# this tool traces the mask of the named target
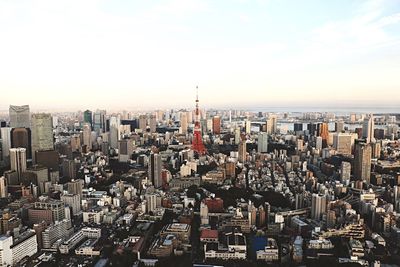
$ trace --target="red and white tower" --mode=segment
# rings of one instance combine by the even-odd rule
[[[206,150],[202,141],[201,127],[200,122],[199,99],[198,101],[198,86],[196,86],[196,105],[195,118],[194,135],[192,145],[192,149],[197,153],[200,155],[202,155],[206,153]]]

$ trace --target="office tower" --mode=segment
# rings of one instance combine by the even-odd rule
[[[11,147],[11,128],[7,127],[3,128],[0,128],[1,149],[2,154],[1,157],[3,161],[8,161],[9,159],[9,151]]]
[[[35,155],[36,151],[50,150],[54,149],[53,142],[52,119],[50,114],[42,113],[32,114],[32,126],[31,130],[32,142],[31,141],[32,149],[32,159],[36,164]]]
[[[156,133],[156,129],[157,125],[156,116],[154,115],[150,115],[149,119],[149,123],[150,133]]]
[[[161,175],[162,169],[162,162],[161,155],[154,153],[153,152],[150,156],[148,171],[149,180],[151,181],[156,188],[158,188],[162,186],[162,179]]]
[[[344,183],[348,184],[349,180],[350,182],[351,174],[351,163],[344,161],[343,160],[341,164],[340,175],[342,183]]]
[[[276,115],[270,115],[266,123],[266,127],[268,135],[269,134],[275,134],[277,131],[277,119]]]
[[[213,133],[216,134],[220,134],[221,132],[221,118],[218,116],[214,116],[212,120],[213,129]]]
[[[13,148],[11,149],[10,150],[10,156],[11,170],[16,171],[18,175],[18,181],[21,181],[21,177],[23,172],[25,172],[27,168],[26,159],[26,149],[24,148]]]
[[[86,145],[87,149],[87,151],[91,150],[92,146],[91,135],[91,127],[89,123],[84,123],[83,126],[83,145]]]
[[[61,196],[61,201],[72,209],[72,213],[73,215],[77,215],[81,210],[81,196],[78,194],[65,194]]]
[[[25,148],[27,152],[27,159],[31,159],[31,130],[28,128],[13,128],[11,131],[11,147],[14,148]]]
[[[30,128],[30,112],[29,105],[18,106],[10,105],[9,109],[10,123],[10,127],[13,128]]]
[[[90,126],[91,128],[93,124],[92,123],[92,112],[89,110],[85,110],[87,111],[84,111],[83,115],[84,123],[88,123]]]
[[[4,198],[7,197],[7,193],[6,180],[4,176],[1,176],[0,179],[0,198]]]
[[[65,205],[61,200],[49,199],[43,199],[43,200],[35,202],[34,205],[34,209],[39,210],[47,210],[51,211],[52,222],[61,221],[65,219]]]
[[[246,141],[242,139],[239,144],[238,149],[239,159],[238,159],[240,163],[242,163],[246,162],[247,158],[247,148]]]
[[[63,177],[69,179],[75,179],[76,177],[76,171],[75,164],[74,160],[68,159],[63,159],[62,164],[61,163]]]
[[[327,203],[327,201],[326,196],[317,194],[313,194],[312,197],[311,216],[312,219],[316,220],[320,220],[321,218],[322,214],[326,213]]]
[[[97,110],[93,115],[93,129],[99,133],[104,133],[106,129],[106,124],[105,126],[106,120],[105,118],[106,112],[105,110]]]
[[[120,138],[120,132],[119,128],[120,122],[118,117],[114,116],[113,115],[110,119],[110,144],[111,148],[117,149],[118,147],[118,142]]]
[[[260,132],[258,136],[258,153],[267,153],[268,151],[268,134],[264,132]]]
[[[240,133],[241,135],[240,129],[241,128],[237,127],[235,129],[235,143],[237,146],[240,142],[241,138]]]
[[[379,142],[373,142],[371,143],[372,149],[372,158],[377,159],[379,159],[381,156],[381,152],[382,146],[381,141],[377,141]]]
[[[182,134],[187,134],[188,124],[187,113],[185,112],[181,112],[180,115],[180,123]]]
[[[371,141],[374,137],[374,118],[372,114],[371,114],[365,118],[363,122],[362,132],[362,136],[366,141],[367,144],[371,142]]]
[[[302,131],[303,131],[303,123],[294,123],[294,130],[295,132]]]
[[[192,148],[194,152],[200,155],[206,154],[206,150],[203,143],[202,139],[202,135],[200,121],[199,101],[198,96],[198,88],[196,85],[196,100],[195,119],[195,124],[193,132],[193,135]]]
[[[45,229],[41,232],[42,245],[44,249],[51,249],[54,243],[55,243],[59,240],[64,239],[69,237],[73,234],[74,230],[71,223],[71,220],[64,219],[64,220],[55,223],[51,225]]]
[[[245,130],[246,134],[250,134],[251,132],[251,122],[250,120],[246,120],[245,123]]]
[[[45,167],[53,171],[59,171],[59,154],[57,151],[53,150],[48,150],[46,151],[38,151],[36,154],[36,160],[37,164]]]
[[[340,133],[343,131],[344,131],[344,122],[342,121],[339,121],[335,122],[335,132]]]
[[[69,194],[80,195],[78,196],[82,197],[82,194],[84,185],[84,181],[80,179],[78,180],[73,180],[67,183],[67,190]]]
[[[146,206],[146,211],[147,213],[152,212],[154,212],[156,208],[157,200],[157,196],[154,194],[145,194]]]
[[[70,144],[72,151],[79,151],[81,147],[81,142],[80,135],[74,134],[76,135],[72,135],[70,139]]]
[[[341,133],[335,133],[333,136],[333,145],[338,154],[351,155],[352,153],[352,142],[354,141],[352,135],[353,134]]]
[[[134,151],[134,141],[130,139],[124,139],[119,141],[119,152],[118,156],[119,162],[128,162],[131,158],[132,155]]]
[[[354,163],[354,174],[355,178],[360,180],[365,181],[369,184],[370,183],[371,169],[371,163],[372,151],[371,146],[370,144],[362,143],[358,143],[355,148]]]
[[[310,135],[315,136],[317,131],[317,124],[313,123],[309,123],[308,125],[307,123],[307,130],[309,131]]]
[[[139,129],[143,130],[142,131],[142,132],[146,132],[147,128],[147,116],[145,115],[140,115],[139,118]]]
[[[328,124],[326,123],[323,123],[319,124],[319,135],[322,139],[322,147],[325,148],[327,147],[329,135]]]
[[[320,150],[321,151],[323,147],[323,141],[322,137],[318,136],[317,138],[316,136],[316,149]]]

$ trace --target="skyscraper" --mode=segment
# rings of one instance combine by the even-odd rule
[[[105,118],[106,111],[104,110],[97,110],[93,115],[93,129],[99,133],[104,132],[105,132],[106,129],[105,122],[106,121]]]
[[[268,134],[264,132],[260,132],[258,136],[258,153],[267,153],[268,151]]]
[[[89,123],[84,123],[83,126],[83,145],[86,145],[88,151],[92,148],[91,135],[91,127]]]
[[[370,114],[364,119],[363,124],[362,133],[362,137],[365,138],[367,144],[371,142],[371,141],[374,137],[374,119],[373,114]]]
[[[27,167],[26,160],[26,149],[24,148],[11,148],[10,151],[10,158],[11,170],[15,171],[17,172],[19,181],[21,181],[21,177],[22,173],[26,171]]]
[[[319,135],[322,139],[322,147],[325,148],[327,147],[328,140],[329,136],[328,123],[324,123],[326,122],[319,124]]]
[[[362,143],[358,143],[355,148],[354,163],[354,174],[355,178],[360,180],[365,181],[369,184],[370,183],[371,169],[371,165],[372,149],[370,144]]]
[[[351,155],[352,153],[352,143],[354,139],[353,140],[352,134],[342,133],[335,133],[333,136],[333,145],[338,154]]]
[[[119,118],[116,116],[112,116],[110,119],[110,144],[111,148],[117,149],[118,147],[118,142],[120,138],[120,132],[119,128],[120,122]]]
[[[319,220],[321,219],[322,214],[326,213],[327,203],[326,195],[314,194],[312,196],[311,216],[312,219]]]
[[[180,123],[182,134],[186,134],[187,132],[188,126],[188,122],[187,113],[185,112],[181,112],[180,115]]]
[[[148,172],[149,180],[152,181],[153,185],[157,188],[161,187],[162,185],[162,175],[161,177],[162,169],[162,162],[161,155],[160,155],[156,153],[151,153],[149,163]]]
[[[139,118],[139,129],[143,130],[142,131],[142,132],[146,132],[147,128],[147,115],[140,115]]]
[[[246,141],[242,139],[239,144],[238,149],[239,151],[238,152],[239,162],[243,163],[246,162],[247,152],[247,148]]]
[[[351,175],[351,164],[348,162],[344,161],[343,160],[341,164],[340,175],[342,183],[348,183],[350,181]]]
[[[6,180],[4,176],[1,176],[0,179],[0,198],[5,198],[7,195]]]
[[[35,155],[36,151],[47,150],[53,150],[54,147],[53,144],[52,118],[50,114],[42,113],[32,114],[32,126],[31,130],[32,142],[31,141],[32,149],[32,158],[35,163]]]
[[[17,148],[21,147],[26,149],[27,151],[27,159],[31,159],[31,130],[28,128],[13,128],[11,131],[11,147],[13,148]]]
[[[221,118],[218,116],[214,116],[212,120],[213,128],[213,133],[216,134],[220,134],[221,132]]]
[[[3,127],[5,128],[0,128],[0,132],[1,148],[1,152],[2,154],[0,158],[4,161],[8,161],[9,159],[9,151],[11,147],[11,128],[9,127]]]
[[[13,128],[20,128],[18,127],[26,128],[30,128],[30,112],[29,105],[18,106],[10,105],[9,109],[10,123],[10,127]]]
[[[156,129],[157,125],[156,116],[154,115],[150,115],[149,120],[150,133],[156,133]]]
[[[92,118],[92,112],[89,110],[85,110],[87,111],[84,111],[83,115],[84,123],[89,123],[89,124],[92,128],[93,123]]]
[[[276,115],[270,115],[266,123],[266,127],[268,135],[269,134],[275,134],[277,131],[277,119]]]

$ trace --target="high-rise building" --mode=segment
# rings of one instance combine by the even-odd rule
[[[344,161],[343,160],[341,164],[340,175],[342,183],[348,183],[350,181],[351,175],[351,164],[348,162]]]
[[[186,112],[181,112],[180,115],[180,123],[182,134],[187,134],[188,125],[188,121],[187,114]]]
[[[25,148],[27,152],[27,159],[31,159],[31,130],[28,128],[13,128],[11,131],[11,147],[14,148]]]
[[[10,123],[10,127],[13,128],[30,128],[30,112],[29,105],[18,106],[10,105],[9,109]]]
[[[105,123],[106,121],[105,117],[106,111],[104,110],[97,110],[93,115],[93,129],[99,133],[104,133],[106,129]]]
[[[139,118],[139,129],[143,130],[142,131],[142,132],[146,132],[147,128],[147,115],[140,115]]]
[[[161,187],[162,185],[162,175],[161,177],[162,171],[162,162],[161,155],[160,155],[156,153],[152,153],[150,156],[148,171],[149,180],[152,181],[153,185],[157,188]]]
[[[67,183],[67,190],[69,194],[78,195],[81,197],[82,197],[82,194],[84,185],[84,181],[82,180],[74,180]]]
[[[295,132],[302,131],[303,131],[303,123],[294,123],[294,130]]]
[[[312,197],[311,216],[312,219],[319,220],[321,219],[322,214],[326,213],[327,205],[327,199],[325,195],[313,194]]]
[[[352,147],[354,140],[352,134],[342,133],[335,133],[333,136],[333,145],[338,154],[351,155],[352,153]]]
[[[239,159],[238,159],[240,163],[243,163],[247,161],[247,147],[246,142],[245,140],[241,140],[238,146],[238,149]]]
[[[65,205],[61,200],[49,199],[41,199],[41,200],[34,203],[34,209],[43,210],[50,210],[52,215],[52,220],[53,222],[65,220]]]
[[[92,146],[91,137],[91,127],[89,123],[84,123],[83,126],[83,145],[86,145],[87,149],[87,151],[91,150]]]
[[[319,124],[319,135],[322,139],[322,147],[325,148],[327,147],[329,136],[328,123],[324,123],[326,122]]]
[[[117,149],[118,147],[118,142],[120,139],[120,132],[119,128],[120,122],[119,118],[116,116],[112,116],[110,119],[110,144],[111,148]]]
[[[372,114],[371,114],[365,118],[363,122],[362,132],[362,136],[366,141],[367,144],[371,142],[371,141],[374,137],[374,118]]]
[[[11,170],[16,171],[18,175],[18,182],[20,182],[22,177],[23,172],[25,172],[27,168],[26,155],[26,149],[24,148],[13,148],[11,149],[10,150],[10,158]]]
[[[246,134],[250,134],[251,132],[251,122],[250,120],[246,120],[245,123],[245,130]]]
[[[7,197],[7,193],[6,180],[4,176],[1,176],[0,179],[0,198],[4,198]]]
[[[72,213],[73,215],[77,215],[81,210],[81,198],[79,194],[65,194],[61,196],[61,201],[72,209]]]
[[[61,239],[65,239],[72,235],[74,231],[70,220],[64,219],[64,220],[57,222],[56,222],[45,229],[41,234],[42,241],[42,245],[44,249],[50,249],[55,242]]]
[[[258,153],[267,153],[268,151],[268,134],[264,132],[260,132],[258,136]]]
[[[371,169],[371,163],[372,151],[371,146],[370,144],[362,143],[358,143],[355,148],[354,163],[354,174],[355,178],[360,180],[365,181],[369,184],[370,183]]]
[[[270,115],[268,118],[267,123],[266,121],[266,125],[267,133],[270,134],[275,134],[277,131],[277,116],[275,115]]]
[[[42,113],[32,114],[32,126],[31,130],[32,142],[31,141],[32,149],[32,158],[35,163],[35,155],[36,151],[49,150],[53,150],[54,148],[53,136],[52,125],[52,119],[51,114]]]
[[[212,120],[213,128],[213,133],[216,134],[220,134],[221,132],[221,118],[218,116],[214,116]]]
[[[336,122],[335,123],[335,132],[340,133],[344,131],[344,122],[342,121],[338,121]]]
[[[5,128],[0,128],[0,133],[1,147],[1,151],[2,155],[0,155],[0,158],[3,162],[4,161],[8,162],[9,158],[9,151],[11,147],[11,128],[7,127],[3,127]]]
[[[134,145],[134,141],[130,139],[123,139],[119,141],[119,152],[118,156],[119,162],[126,162],[130,160],[132,155],[134,151],[135,146]]]
[[[88,123],[90,126],[91,128],[93,124],[92,117],[92,111],[88,110],[87,110],[85,111],[84,111],[83,115],[84,123]]]
[[[150,133],[156,133],[157,122],[156,117],[155,115],[150,115],[149,119],[149,123]]]
[[[154,194],[145,194],[146,206],[146,211],[147,213],[152,212],[154,212],[156,208],[157,200],[157,196]]]

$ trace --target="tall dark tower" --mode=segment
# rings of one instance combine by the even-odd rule
[[[202,141],[201,131],[200,120],[199,104],[198,95],[198,86],[196,86],[196,102],[195,121],[194,132],[194,136],[192,144],[192,149],[197,153],[200,155],[202,155],[206,153],[206,150]]]

